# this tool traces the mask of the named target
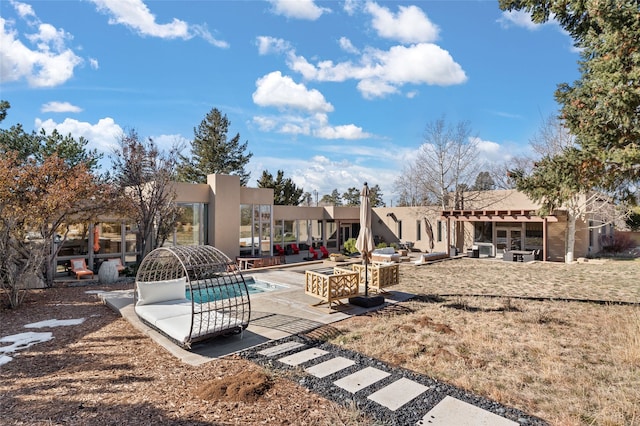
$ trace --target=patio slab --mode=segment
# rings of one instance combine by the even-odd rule
[[[160,333],[141,322],[134,310],[134,290],[103,292],[96,293],[108,307],[119,313],[135,327],[182,361],[191,365],[199,365],[261,344],[271,340],[277,340],[292,335],[311,331],[319,327],[380,308],[378,307],[368,309],[351,305],[344,305],[331,312],[324,306],[317,307],[311,306],[318,300],[304,293],[304,270],[310,268],[325,268],[324,264],[313,264],[287,268],[244,271],[243,275],[262,281],[280,284],[286,287],[279,290],[250,295],[252,313],[248,328],[241,334],[221,337],[193,344],[190,351],[183,349]],[[393,303],[408,299],[412,295],[405,293],[392,293],[387,296],[386,303]]]

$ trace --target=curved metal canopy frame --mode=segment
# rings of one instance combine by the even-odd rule
[[[250,318],[250,300],[246,283],[235,262],[219,250],[211,246],[189,246],[162,247],[154,250],[143,259],[137,272],[135,300],[136,312],[142,321],[161,332],[185,348],[190,348],[192,343],[223,334],[239,333],[248,326]],[[175,287],[184,287],[184,293]]]

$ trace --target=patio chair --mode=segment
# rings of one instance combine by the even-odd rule
[[[322,253],[322,258],[328,258],[329,256],[329,252],[324,246],[320,246],[320,250]]]
[[[297,245],[298,244],[292,243],[291,242],[290,246],[293,254],[299,254],[300,251]]]
[[[80,280],[79,279],[84,276],[90,276],[92,279],[94,276],[94,272],[87,267],[86,263],[84,258],[80,259],[73,259],[70,261],[71,263],[70,271],[76,275],[76,279]]]
[[[125,270],[125,266],[122,263],[122,262],[121,258],[110,258],[112,259],[107,259],[108,262],[111,262],[115,264],[116,266],[116,270],[117,270],[119,274]]]
[[[279,244],[275,244],[274,248],[278,255],[282,256],[285,255],[285,250]]]
[[[317,260],[318,258],[318,254],[313,247],[310,246],[309,249],[309,257],[314,260]]]

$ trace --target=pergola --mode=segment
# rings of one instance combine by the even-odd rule
[[[446,235],[447,241],[448,253],[450,256],[451,245],[449,240],[450,236],[451,221],[472,222],[492,222],[497,223],[518,222],[543,223],[543,237],[542,258],[544,262],[547,258],[547,224],[551,222],[558,222],[558,218],[554,215],[543,216],[539,216],[536,210],[514,209],[512,210],[443,210],[441,216],[446,219],[446,226],[447,230]]]

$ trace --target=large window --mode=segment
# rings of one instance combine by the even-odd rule
[[[491,243],[493,242],[493,222],[474,222],[474,242],[478,242]]]
[[[338,240],[338,236],[336,224],[333,220],[327,220],[325,223],[326,247],[331,248],[337,248]]]
[[[535,222],[537,223],[527,223],[525,231],[525,249],[530,250],[543,249],[543,223]]]
[[[176,226],[175,235],[175,245],[199,245],[204,243],[204,205],[201,203],[191,203],[189,204],[179,204],[180,210],[180,216]]]
[[[110,221],[108,222],[104,222],[94,225],[98,230],[94,232],[94,239],[98,237],[99,250],[98,253],[103,254],[108,254],[121,253],[122,249],[122,230],[123,224],[119,221]],[[95,240],[94,242],[94,248],[97,247]]]
[[[271,219],[271,205],[256,205],[244,204],[240,206],[240,235],[239,239],[240,253],[243,257],[249,255],[254,256],[269,255],[271,252],[272,234]]]

